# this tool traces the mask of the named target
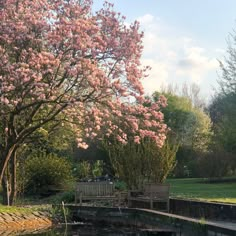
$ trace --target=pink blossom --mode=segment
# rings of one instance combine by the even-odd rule
[[[134,142],[138,144],[140,144],[140,137],[138,136],[134,136]]]
[[[77,136],[77,142],[79,147],[87,148],[88,146],[82,139],[89,138],[100,138],[105,135],[114,137],[120,142],[124,144],[129,140],[133,140],[138,144],[142,138],[148,137],[156,141],[157,145],[161,146],[164,142],[167,130],[160,108],[167,105],[166,97],[161,96],[156,104],[150,103],[147,108],[145,101],[144,91],[141,81],[147,74],[149,68],[142,68],[140,59],[143,51],[143,34],[140,30],[138,21],[128,26],[124,20],[125,18],[115,12],[111,4],[107,3],[98,12],[94,13],[91,0],[85,0],[82,5],[77,3],[79,1],[67,1],[59,0],[55,1],[41,0],[36,1],[22,0],[6,0],[2,2],[0,14],[0,39],[1,43],[0,50],[1,114],[5,120],[10,122],[14,116],[14,123],[10,124],[17,132],[9,132],[9,140],[16,140],[15,135],[17,134],[17,140],[24,140],[32,135],[35,129],[43,125],[47,126],[51,122],[68,122]],[[3,152],[13,148],[3,146]],[[3,130],[8,127],[4,124]]]
[[[80,143],[78,143],[78,147],[83,149],[87,149],[88,147],[88,145],[84,142]]]

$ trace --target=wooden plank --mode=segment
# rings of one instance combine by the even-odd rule
[[[78,183],[77,188],[77,192],[82,191],[84,195],[93,196],[102,196],[113,195],[114,193],[114,185],[109,183]]]
[[[118,199],[118,203],[120,202],[120,198],[119,195],[115,195],[115,191],[114,184],[109,182],[91,182],[87,183],[78,183],[76,187],[75,201],[77,204],[77,202],[78,197],[81,205],[83,200],[105,200],[112,199],[110,200],[117,199]]]
[[[128,200],[129,206],[131,206],[131,202],[134,201],[149,202],[150,204],[150,209],[153,209],[154,203],[162,202],[166,203],[166,208],[168,213],[169,211],[169,188],[170,188],[169,184],[163,184],[147,183],[149,184],[145,184],[143,191],[138,190],[136,191],[130,191],[128,196]]]

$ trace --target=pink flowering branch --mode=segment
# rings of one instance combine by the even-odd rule
[[[143,48],[142,42],[143,34],[139,29],[139,23],[135,22],[129,26],[126,25],[121,14],[114,11],[111,4],[105,3],[104,8],[93,14],[92,9],[92,1],[86,0],[82,3],[77,0],[66,1],[60,0],[56,1],[40,0],[36,1],[26,0],[6,0],[1,4],[0,15],[0,56],[1,128],[0,182],[4,174],[6,166],[12,154],[31,134],[44,125],[55,120],[66,119],[76,132],[79,147],[87,148],[86,138],[100,138],[104,135],[108,136],[115,133],[118,141],[125,143],[131,138],[134,142],[139,143],[142,138],[148,137],[154,140],[158,146],[162,146],[165,139],[166,127],[163,121],[163,116],[159,109],[166,104],[165,98],[161,97],[158,103],[145,106],[144,92],[141,79],[146,76],[147,68],[141,68],[140,58]],[[136,101],[132,104],[128,101]]]

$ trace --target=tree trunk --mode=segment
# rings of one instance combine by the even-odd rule
[[[10,201],[9,197],[10,193],[9,188],[9,182],[6,174],[5,174],[2,180],[2,194],[3,198],[2,199],[2,204],[5,205],[9,206],[10,204],[9,199]]]
[[[6,173],[7,168],[8,164],[11,159],[13,154],[14,154],[16,147],[16,145],[13,145],[12,147],[6,150],[3,150],[2,152],[0,166],[0,183],[4,184],[3,183],[4,180],[3,180]]]
[[[0,171],[1,171],[0,181],[2,184],[2,189],[3,195],[2,204],[5,205],[12,205],[15,199],[16,195],[16,153],[15,146],[13,146],[5,156],[3,154],[2,158],[1,167]]]
[[[9,204],[12,205],[13,205],[16,199],[17,193],[17,187],[16,170],[16,152],[15,150],[10,161],[10,169],[11,179],[10,177],[11,183],[11,190],[9,198]]]

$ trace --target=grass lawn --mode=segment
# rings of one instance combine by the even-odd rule
[[[41,209],[38,207],[29,207],[31,208],[22,207],[8,206],[0,205],[0,214],[1,212],[10,213],[30,213],[36,211]]]
[[[170,190],[171,194],[172,197],[185,198],[198,200],[211,201],[218,202],[231,203],[235,203],[236,205],[236,181],[232,182],[214,183],[207,183],[199,182],[204,179],[168,179],[167,181],[171,186]]]
[[[23,205],[18,203],[17,204],[16,206],[8,206],[2,205],[2,198],[0,195],[0,213],[4,212],[5,213],[30,213],[38,211],[50,211],[51,207],[50,205],[45,204],[41,204],[35,205],[35,202],[31,202],[27,201],[27,203],[23,204],[25,206],[21,206]],[[19,199],[18,200],[19,202]]]

